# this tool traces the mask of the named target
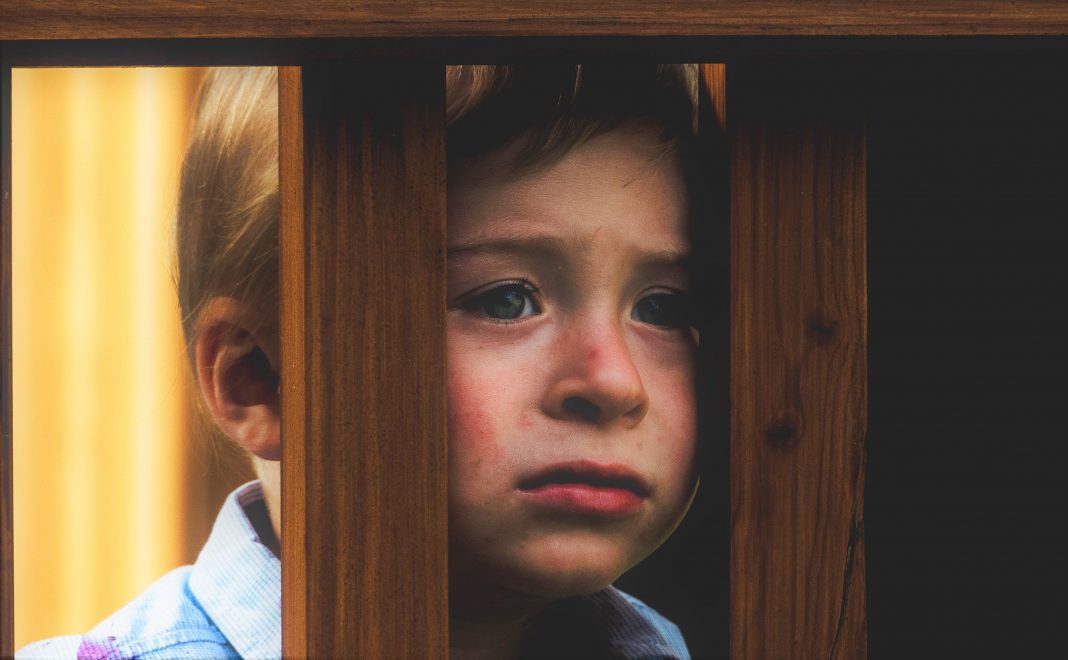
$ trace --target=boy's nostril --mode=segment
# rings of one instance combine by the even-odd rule
[[[601,416],[601,410],[599,406],[585,398],[579,397],[567,397],[563,402],[563,407],[566,412],[576,416],[586,421],[596,422]]]

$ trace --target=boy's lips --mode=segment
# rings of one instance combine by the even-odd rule
[[[538,506],[584,514],[609,516],[630,514],[638,510],[649,496],[650,490],[640,475],[625,466],[601,464],[589,461],[579,461],[552,465],[522,479],[516,489],[522,498]]]

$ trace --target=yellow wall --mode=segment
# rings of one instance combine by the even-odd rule
[[[178,171],[199,69],[15,69],[12,78],[13,217],[13,351],[15,648],[44,637],[84,632],[172,567],[191,562],[209,530],[220,496],[231,484],[217,474],[210,458],[190,440],[190,393],[171,271],[171,237]]]

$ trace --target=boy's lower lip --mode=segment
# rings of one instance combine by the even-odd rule
[[[634,513],[640,509],[645,498],[626,488],[579,483],[548,483],[529,489],[521,489],[517,491],[523,499],[537,506],[576,513],[600,516],[619,516]]]

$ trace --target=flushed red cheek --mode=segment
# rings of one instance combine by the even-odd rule
[[[503,457],[502,451],[498,439],[497,419],[492,410],[492,388],[485,389],[473,386],[462,379],[450,376],[448,382],[448,427],[450,443],[450,460],[455,468],[460,465],[475,465],[488,467],[500,463]]]

